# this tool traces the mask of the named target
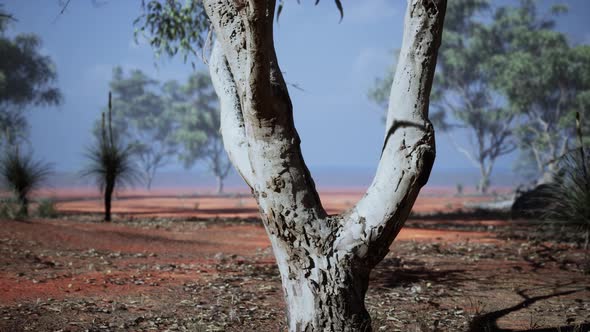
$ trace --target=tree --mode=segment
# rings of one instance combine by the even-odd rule
[[[590,45],[570,46],[566,36],[555,30],[553,16],[562,13],[567,9],[562,6],[555,6],[550,15],[539,15],[535,2],[531,0],[522,0],[519,8],[506,7],[496,11],[493,31],[503,42],[504,53],[493,56],[489,64],[497,71],[495,86],[503,92],[512,110],[517,113],[522,120],[516,132],[518,143],[526,163],[533,166],[541,182],[547,182],[558,170],[558,162],[561,156],[567,153],[574,136],[574,118],[577,110],[586,116],[590,115],[590,74],[587,69],[590,65]]]
[[[121,140],[133,147],[133,152],[137,157],[141,166],[142,177],[149,191],[157,171],[171,161],[172,156],[176,154],[177,150],[174,138],[175,120],[173,115],[161,96],[159,82],[150,78],[140,70],[132,70],[127,77],[120,66],[113,69],[113,77],[110,84],[113,94],[113,107],[117,110],[113,118],[114,133],[121,133]]]
[[[459,0],[450,2],[448,7],[442,46],[438,60],[438,69],[432,95],[433,104],[435,113],[431,118],[436,127],[446,133],[458,151],[465,155],[470,162],[480,171],[479,192],[486,193],[490,184],[490,179],[496,160],[501,156],[512,152],[516,147],[512,140],[512,124],[515,117],[514,113],[503,107],[493,87],[493,68],[487,65],[487,59],[501,51],[501,45],[496,45],[498,38],[490,38],[489,28],[483,23],[476,20],[477,16],[489,10],[489,0]],[[392,81],[393,73],[377,80],[368,97],[384,108],[387,102],[385,91]],[[451,131],[460,128],[467,130],[471,144],[470,148],[456,141]],[[449,120],[449,114],[454,121]]]
[[[120,135],[115,134],[112,123],[112,107],[111,92],[109,94],[108,110],[105,117],[105,113],[103,112],[100,132],[95,134],[96,139],[93,145],[88,148],[86,155],[89,163],[82,172],[82,176],[94,178],[100,190],[103,194],[105,211],[104,216],[104,221],[111,222],[111,214],[112,196],[116,188],[135,183],[138,177],[137,168],[133,160],[133,145],[123,143]]]
[[[217,180],[217,194],[223,193],[223,181],[228,175],[231,168],[231,164],[223,147],[223,142],[220,130],[220,113],[217,96],[214,90],[208,73],[196,72],[190,76],[186,85],[182,87],[169,86],[168,90],[179,89],[182,95],[181,100],[175,104],[175,114],[179,117],[178,121],[179,127],[176,132],[177,141],[183,148],[178,155],[186,168],[190,168],[199,160],[205,161],[209,169],[215,176]]]
[[[55,66],[50,57],[40,54],[41,41],[38,36],[31,34],[19,34],[13,37],[6,36],[6,31],[10,22],[16,20],[0,6],[0,60],[0,110],[0,141],[6,141],[8,137],[16,141],[25,138],[28,126],[23,111],[29,106],[57,105],[62,101],[62,96],[59,90],[55,85],[57,77]]]
[[[338,216],[329,216],[322,206],[312,178],[303,160],[299,137],[293,123],[293,111],[287,88],[280,69],[273,44],[275,0],[202,0],[205,11],[211,22],[216,41],[210,59],[210,73],[221,106],[221,130],[225,147],[233,164],[250,187],[259,206],[263,223],[267,229],[281,276],[287,304],[290,331],[371,331],[370,318],[364,303],[370,271],[387,254],[390,245],[403,225],[422,186],[427,182],[435,157],[434,130],[428,118],[429,99],[446,6],[446,0],[410,0],[406,10],[404,36],[395,77],[392,83],[382,156],[373,182],[366,194],[352,209]],[[149,11],[146,16],[148,26],[159,21],[149,19]],[[173,30],[169,38],[178,42]],[[173,19],[175,15],[165,14]]]

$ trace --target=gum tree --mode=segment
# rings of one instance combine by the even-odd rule
[[[133,153],[137,158],[141,171],[141,176],[146,188],[150,190],[157,171],[170,162],[177,151],[177,146],[173,135],[176,125],[174,116],[162,96],[160,83],[139,70],[132,70],[126,75],[121,67],[115,67],[110,85],[113,96],[113,106],[116,111],[113,115],[113,124],[114,132],[119,134],[121,141],[133,147]],[[100,124],[96,123],[96,132],[100,131]]]
[[[209,170],[215,177],[217,181],[216,193],[223,194],[224,182],[231,168],[231,164],[224,149],[222,137],[220,131],[220,117],[219,102],[208,73],[199,71],[192,74],[185,85],[180,86],[176,81],[166,83],[165,88],[168,102],[177,119],[178,127],[175,131],[175,139],[179,146],[178,156],[186,168],[191,168],[198,162],[204,162]]]
[[[524,163],[532,166],[539,183],[548,183],[559,168],[559,159],[575,145],[575,114],[579,111],[584,119],[590,115],[590,70],[590,45],[571,45],[566,35],[555,29],[555,16],[567,10],[562,6],[554,6],[549,14],[540,13],[534,0],[520,0],[520,6],[500,8],[495,15],[495,23],[491,28],[493,33],[503,41],[502,46],[505,51],[491,58],[490,64],[496,71],[495,85],[505,96],[512,110],[517,113],[521,121],[516,130],[516,137],[521,153],[521,159]]]
[[[299,137],[293,123],[293,109],[274,49],[273,28],[276,2],[272,0],[204,0],[202,3],[216,40],[209,60],[211,77],[220,100],[221,112],[221,130],[225,147],[233,164],[251,189],[258,203],[262,219],[270,239],[281,276],[287,307],[290,331],[371,331],[371,322],[364,303],[371,269],[388,253],[390,245],[402,227],[421,188],[428,180],[435,156],[434,130],[428,118],[429,98],[441,36],[446,0],[408,0],[404,23],[404,34],[395,76],[391,88],[382,155],[373,182],[362,199],[352,208],[341,215],[329,216],[322,206],[312,178],[303,160]],[[181,29],[170,22],[183,15],[170,15],[160,9],[161,17],[148,10],[144,18],[144,28],[157,36],[166,36],[166,30],[174,28],[173,48],[188,41],[203,42],[202,37],[189,29]],[[173,1],[166,1],[162,6],[172,6]]]
[[[10,139],[7,145],[13,145],[27,137],[28,125],[24,110],[31,106],[55,106],[60,104],[63,98],[61,93],[56,85],[57,79],[57,74],[54,63],[50,57],[41,53],[42,41],[37,35],[23,33],[12,35],[7,33],[10,24],[16,21],[4,8],[0,3],[0,135],[0,146]]]
[[[516,147],[512,139],[515,114],[501,104],[493,85],[493,74],[496,69],[490,66],[487,60],[503,51],[498,37],[492,34],[489,27],[483,23],[480,17],[490,11],[490,0],[456,0],[449,3],[445,20],[444,43],[441,48],[437,66],[437,71],[432,98],[433,113],[431,119],[438,130],[445,132],[457,151],[463,154],[472,165],[479,170],[480,176],[478,190],[482,193],[486,193],[489,187],[491,174],[498,158],[512,152]],[[394,73],[390,71],[384,78],[377,79],[375,85],[369,92],[369,98],[381,107],[387,108],[387,90],[391,85]],[[457,141],[451,131],[461,128],[467,134],[470,144]]]

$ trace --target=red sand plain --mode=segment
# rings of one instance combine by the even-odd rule
[[[237,217],[241,218],[258,217],[258,210],[255,200],[244,190],[234,191],[234,194],[216,195],[210,194],[205,191],[197,192],[186,189],[167,188],[169,189],[157,189],[152,191],[138,190],[124,191],[117,194],[113,203],[112,211],[116,214],[146,217],[200,217],[204,218],[219,217]],[[413,208],[413,212],[424,213],[431,213],[453,211],[462,208],[465,203],[489,200],[489,197],[475,196],[452,196],[452,189],[444,188],[430,188],[423,191]],[[103,203],[95,190],[73,188],[75,189],[58,189],[48,192],[38,193],[39,196],[51,195],[60,201],[57,206],[60,211],[66,213],[87,213],[100,214],[103,210]],[[330,214],[336,214],[351,208],[364,194],[363,190],[359,188],[349,189],[329,189],[320,191],[320,196],[325,209]]]
[[[125,303],[130,308],[145,300],[143,311],[150,312],[152,318],[172,310],[171,317],[182,317],[184,313],[193,314],[195,309],[179,307],[178,302],[194,303],[197,307],[218,296],[217,304],[228,294],[228,302],[211,312],[205,310],[201,319],[217,325],[220,313],[248,317],[252,312],[234,308],[235,298],[269,289],[263,300],[254,301],[252,305],[266,307],[272,318],[256,318],[247,326],[243,320],[231,321],[220,330],[235,331],[251,330],[272,331],[284,329],[282,296],[268,239],[263,227],[256,222],[232,223],[200,220],[232,217],[247,218],[259,216],[255,201],[247,194],[219,196],[171,188],[151,191],[136,190],[119,193],[113,204],[114,223],[99,222],[103,204],[95,191],[88,189],[57,189],[39,192],[39,196],[51,195],[58,201],[57,208],[68,218],[50,220],[32,219],[24,221],[2,220],[0,231],[0,310],[5,318],[0,323],[0,332],[25,324],[29,330],[52,330],[75,321],[77,325],[64,329],[77,331],[113,320],[96,314],[92,315],[71,309],[74,301],[102,301],[109,306],[113,303]],[[415,326],[407,322],[418,319],[411,313],[424,312],[426,316],[448,315],[448,321],[441,320],[442,331],[454,331],[464,318],[462,312],[473,315],[482,310],[478,301],[484,301],[488,311],[505,308],[522,300],[521,290],[542,297],[551,290],[551,300],[531,304],[534,311],[517,309],[498,320],[502,328],[519,328],[530,323],[533,314],[541,319],[540,326],[565,326],[570,323],[581,324],[590,320],[590,306],[578,301],[590,295],[590,280],[571,265],[582,256],[581,251],[559,244],[537,244],[501,239],[492,231],[479,231],[404,227],[392,246],[391,255],[374,271],[368,301],[376,321],[388,331],[401,326]],[[471,196],[455,197],[451,188],[434,188],[423,191],[413,209],[420,213],[448,212],[463,208],[465,203],[486,200],[490,197]],[[338,213],[350,208],[363,194],[362,189],[321,190],[321,199],[328,213]],[[129,330],[144,330],[142,323],[137,323],[137,311],[121,311],[116,318]],[[504,221],[492,220],[470,221],[454,220],[456,226],[474,225],[493,226],[505,225]],[[22,305],[31,306],[28,310],[38,316],[36,321],[21,322]],[[70,314],[62,314],[42,311],[39,302]],[[399,309],[394,320],[389,321],[390,307]],[[197,296],[186,293],[190,287],[201,287]],[[415,293],[417,285],[424,290]]]

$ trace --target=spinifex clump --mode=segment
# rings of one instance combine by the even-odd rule
[[[111,205],[113,193],[116,187],[122,187],[126,185],[132,185],[138,178],[137,168],[133,160],[133,148],[131,144],[126,144],[120,140],[120,136],[113,132],[112,125],[112,112],[111,93],[109,93],[108,112],[105,120],[105,112],[102,113],[102,124],[100,134],[98,134],[94,145],[88,148],[86,155],[90,162],[86,169],[83,172],[83,176],[89,176],[94,178],[104,196],[104,206],[105,210],[104,221],[111,221]]]
[[[546,186],[545,193],[547,199],[543,215],[544,219],[557,222],[561,222],[579,227],[583,230],[585,235],[584,248],[588,248],[590,237],[590,161],[584,147],[584,141],[581,126],[579,113],[576,113],[576,120],[577,134],[580,146],[563,156],[559,162],[558,172],[554,175],[553,181]]]

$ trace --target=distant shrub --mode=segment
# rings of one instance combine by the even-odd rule
[[[2,185],[12,191],[20,206],[19,215],[28,216],[28,208],[30,199],[30,195],[34,190],[39,188],[52,172],[52,165],[32,159],[32,154],[24,154],[19,151],[18,146],[5,148],[4,156],[0,158],[0,181]]]
[[[0,218],[7,219],[16,219],[22,216],[19,213],[20,210],[18,202],[15,199],[11,198],[3,198],[5,199],[0,199]]]
[[[37,209],[37,213],[39,217],[46,218],[57,218],[59,214],[56,208],[55,207],[55,203],[53,200],[49,199],[44,199],[40,201]]]

